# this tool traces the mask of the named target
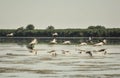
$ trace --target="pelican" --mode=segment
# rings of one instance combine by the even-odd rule
[[[93,45],[95,46],[101,46],[107,43],[107,40],[103,39],[105,40],[103,40],[100,42]]]
[[[50,40],[50,44],[57,44],[57,40],[54,38],[51,42]]]
[[[82,46],[83,45],[87,45],[87,43],[85,42],[81,42],[80,45]]]
[[[56,32],[51,35],[54,37],[58,36],[58,32],[57,34]]]
[[[33,44],[34,45],[38,43],[36,42],[38,42],[36,38],[35,38],[28,44]]]
[[[63,44],[71,44],[71,41],[64,41]]]
[[[12,33],[7,34],[8,37],[11,37],[15,34]]]
[[[101,42],[94,44],[94,46],[100,46],[104,45],[104,42]]]

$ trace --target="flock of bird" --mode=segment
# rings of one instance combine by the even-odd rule
[[[102,48],[104,49],[95,50],[91,51],[83,50],[77,49],[80,51],[77,53],[82,54],[89,54],[89,56],[93,56],[94,53],[103,53],[105,55],[107,53],[106,49]],[[37,50],[35,49],[34,45],[38,43],[37,39],[35,37],[27,46],[27,47],[31,53],[36,54],[37,54]],[[93,46],[102,46],[107,43],[106,39],[103,39],[101,42],[93,44]],[[55,33],[53,34],[52,34],[54,38],[53,39],[53,40],[48,43],[52,44],[57,44],[56,36],[59,34]],[[56,56],[57,54],[56,50],[52,50],[48,52],[51,56]],[[62,50],[61,49],[62,54],[67,55],[72,53],[70,51]],[[82,46],[85,45],[83,46],[88,45],[87,42],[82,42],[78,45]],[[71,44],[71,41],[64,41],[63,44]],[[91,39],[89,39],[90,41],[91,43]]]

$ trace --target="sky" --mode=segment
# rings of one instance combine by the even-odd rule
[[[120,28],[120,0],[0,0],[0,29],[16,29],[20,27],[25,27],[30,24],[32,24],[34,25],[36,29],[45,29],[49,26],[51,25],[55,27],[55,29],[59,29],[74,28],[87,28],[88,26],[92,26],[101,25],[106,27],[107,28]]]

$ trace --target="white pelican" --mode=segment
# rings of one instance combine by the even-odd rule
[[[64,41],[63,44],[71,44],[71,41]]]
[[[107,40],[103,39],[105,40],[103,40],[100,42],[93,45],[95,46],[101,46],[107,43]]]
[[[83,45],[87,45],[87,43],[85,42],[81,42],[80,45],[82,46]]]
[[[58,36],[58,32],[57,34],[56,32],[51,35],[54,37]]]
[[[94,44],[94,46],[101,46],[105,44],[103,42],[99,42],[99,43]]]
[[[11,37],[15,34],[12,33],[7,34],[8,37]]]
[[[57,40],[54,38],[51,42],[50,40],[50,44],[57,44]]]
[[[38,42],[36,38],[35,38],[28,44],[33,44],[34,45],[38,43],[36,42]]]

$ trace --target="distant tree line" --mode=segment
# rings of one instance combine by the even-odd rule
[[[106,28],[103,26],[98,25],[96,26],[89,26],[88,28],[84,29],[55,29],[54,26],[49,26],[45,29],[35,29],[35,26],[31,24],[30,24],[25,27],[27,28],[21,27],[20,27],[16,29],[0,29],[0,37],[4,37],[7,35],[5,34],[12,33],[14,34],[14,37],[51,37],[52,35],[52,33],[56,32],[58,33],[58,37],[91,37],[89,36],[94,37],[120,37],[120,28]]]

